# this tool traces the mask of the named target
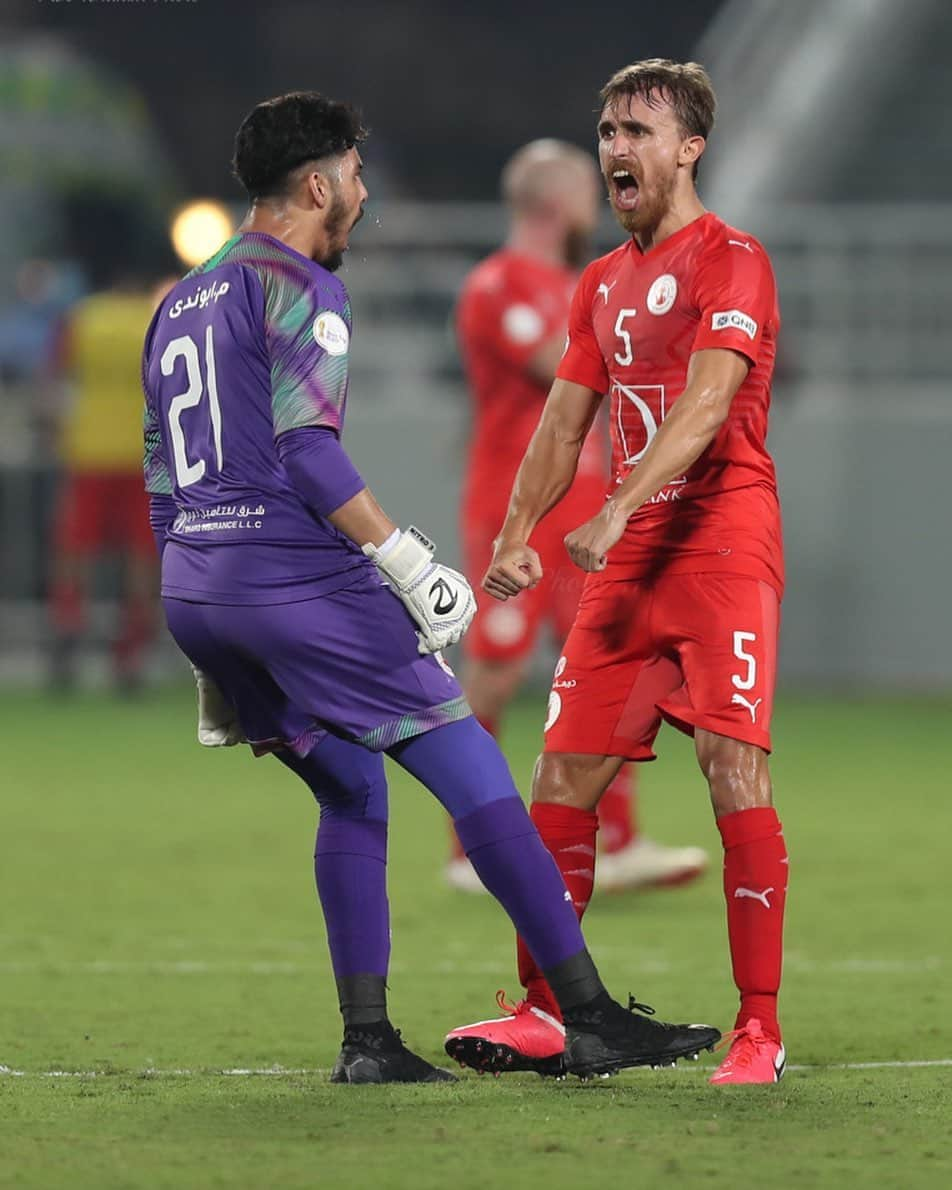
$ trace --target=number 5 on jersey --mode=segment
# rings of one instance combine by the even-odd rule
[[[162,374],[167,377],[172,376],[177,359],[184,358],[188,385],[186,391],[175,396],[169,403],[168,420],[177,483],[180,488],[185,488],[201,480],[207,471],[206,459],[201,457],[190,463],[185,435],[181,422],[182,413],[199,405],[207,388],[209,412],[217,469],[220,473],[223,465],[222,446],[222,420],[217,385],[213,339],[213,328],[210,324],[205,331],[205,379],[203,379],[198,347],[193,338],[187,335],[170,340],[162,355],[160,363]]]
[[[633,308],[623,308],[619,310],[613,332],[622,340],[624,351],[614,353],[615,361],[622,366],[630,366],[633,362],[634,356],[630,332],[624,328],[624,322],[628,319],[636,316],[637,310]]]

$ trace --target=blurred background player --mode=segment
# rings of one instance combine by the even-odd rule
[[[153,294],[137,279],[123,279],[80,300],[67,315],[59,333],[54,362],[55,382],[61,389],[62,420],[58,435],[58,453],[64,467],[55,517],[50,598],[50,681],[55,688],[68,688],[76,678],[77,647],[87,629],[87,608],[96,563],[108,554],[116,557],[120,565],[119,622],[111,648],[115,683],[127,690],[139,685],[145,651],[154,634],[157,620],[157,566],[142,478],[141,349],[145,331],[158,301],[171,285],[167,282]]]
[[[591,155],[565,141],[541,139],[522,147],[511,159],[502,174],[502,191],[512,218],[506,246],[482,261],[467,277],[458,305],[458,332],[472,405],[473,425],[461,512],[466,575],[475,584],[485,573],[492,559],[494,539],[503,524],[513,480],[539,419],[564,346],[571,298],[598,222],[600,195],[599,175]],[[609,472],[605,434],[595,431],[585,440],[572,488],[535,530],[531,542],[543,560],[543,580],[513,604],[483,600],[464,643],[463,685],[475,715],[491,734],[498,735],[504,711],[523,684],[540,627],[547,624],[560,645],[572,625],[585,574],[570,562],[563,538],[597,511],[605,500]],[[600,856],[596,877],[599,887],[612,890],[685,883],[703,871],[708,857],[700,847],[667,847],[639,832],[635,767],[625,766],[607,789],[598,806]],[[466,892],[485,891],[453,834],[453,850],[445,871],[449,885]]]

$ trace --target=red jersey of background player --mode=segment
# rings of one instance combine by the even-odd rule
[[[458,330],[465,369],[474,404],[474,420],[464,501],[466,516],[487,514],[494,520],[493,533],[501,526],[514,478],[542,412],[549,386],[528,372],[529,361],[542,344],[565,331],[578,274],[568,267],[549,264],[504,248],[481,262],[467,278],[458,305]],[[599,434],[592,433],[579,461],[578,477],[596,477],[606,486],[607,462]],[[593,514],[596,508],[586,507],[579,521]]]
[[[643,254],[634,238],[587,267],[574,294],[569,325],[569,343],[556,375],[610,395],[613,478],[619,484],[639,461],[661,422],[685,387],[691,352],[707,348],[730,348],[750,359],[751,369],[733,399],[727,421],[692,467],[635,512],[622,539],[609,551],[605,577],[641,578],[659,574],[719,571],[765,580],[781,595],[784,580],[780,520],[774,466],[766,448],[767,420],[779,317],[775,282],[767,254],[756,240],[707,212]]]

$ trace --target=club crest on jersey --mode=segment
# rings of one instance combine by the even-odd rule
[[[313,333],[315,340],[329,355],[338,356],[346,354],[349,347],[349,332],[345,322],[338,314],[332,311],[325,311],[317,316],[313,324]]]
[[[653,282],[648,291],[646,301],[647,308],[650,313],[657,316],[663,315],[671,310],[676,300],[678,289],[676,278],[671,274],[662,274]]]

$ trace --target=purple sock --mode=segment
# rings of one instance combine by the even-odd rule
[[[461,843],[484,885],[505,908],[518,932],[523,937],[538,965],[544,971],[585,950],[585,943],[571,899],[554,859],[545,847],[521,800],[515,796],[490,802],[454,822]]]
[[[359,975],[386,977],[390,955],[389,912],[386,886],[387,823],[378,820],[344,817],[324,813],[320,820],[315,849],[315,873],[318,892],[325,919],[332,964],[337,980]]]

